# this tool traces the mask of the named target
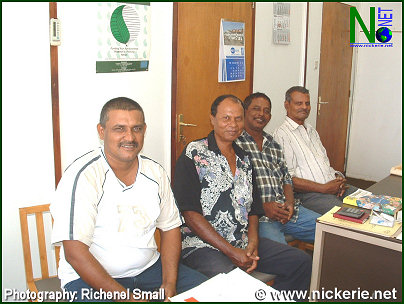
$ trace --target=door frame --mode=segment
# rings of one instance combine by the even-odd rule
[[[172,47],[172,72],[171,95],[171,180],[173,180],[175,170],[175,166],[177,157],[176,155],[177,125],[176,111],[177,107],[176,108],[177,85],[177,56],[178,52],[177,48],[178,36],[178,12],[179,8],[177,2],[173,2],[173,24]]]
[[[344,170],[344,174],[346,174],[347,168],[347,164],[349,155],[350,133],[351,129],[353,112],[354,102],[355,86],[357,70],[358,50],[359,48],[354,47],[352,56],[351,75],[350,92],[349,101],[348,118],[347,133],[346,146],[345,155]],[[355,37],[359,37],[360,33],[359,27],[357,23],[355,21]],[[357,7],[354,5],[349,4],[349,6],[352,6]]]
[[[173,2],[173,24],[172,47],[172,73],[171,96],[171,181],[174,177],[175,167],[176,161],[179,155],[176,155],[177,127],[177,117],[176,112],[177,108],[176,104],[177,88],[177,70],[178,60],[177,56],[178,52],[177,48],[178,36],[178,13],[179,7],[177,2]],[[252,6],[253,10],[252,15],[252,28],[251,55],[251,59],[250,88],[249,88],[251,93],[253,90],[254,58],[255,42],[255,21],[256,7],[255,2],[252,2]],[[218,32],[218,40],[220,36]]]

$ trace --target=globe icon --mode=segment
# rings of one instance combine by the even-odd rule
[[[380,27],[376,32],[376,37],[379,42],[384,43],[385,43],[391,40],[392,36],[392,32],[389,28],[385,27]]]

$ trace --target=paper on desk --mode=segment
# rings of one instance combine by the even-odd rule
[[[364,196],[372,195],[372,192],[370,192],[366,190],[362,189],[359,189],[357,190],[348,196],[355,198],[360,198]]]
[[[393,227],[394,225],[394,219],[392,216],[392,220],[389,220],[385,218],[380,216],[372,215],[370,222],[370,224],[379,225],[387,227]]]
[[[289,301],[283,297],[279,291],[254,278],[245,272],[238,268],[237,268],[226,274],[219,274],[196,287],[169,299],[173,302],[223,302],[260,302],[262,301],[281,302]]]
[[[402,176],[402,164],[395,166],[391,168],[390,173],[391,174],[395,175]]]
[[[341,219],[333,217],[333,214],[341,208],[339,206],[335,206],[329,211],[325,214],[318,218],[319,221],[325,222],[339,226],[361,231],[364,231],[380,235],[392,237],[401,227],[402,223],[396,221],[393,227],[386,227],[372,224],[368,221],[362,224]]]

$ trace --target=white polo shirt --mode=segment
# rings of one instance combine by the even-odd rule
[[[75,161],[67,168],[56,190],[54,199],[50,207],[51,213],[54,219],[52,238],[52,244],[59,244],[64,240],[78,240],[89,246],[90,251],[112,277],[117,278],[136,276],[155,263],[159,256],[154,238],[154,234],[156,227],[164,231],[179,227],[182,223],[170,185],[167,175],[161,165],[144,156],[138,156],[139,168],[135,183],[130,186],[126,186],[117,178],[107,162],[103,149],[101,147],[84,155]],[[65,259],[62,247],[58,273],[62,286],[80,277]]]
[[[326,150],[322,144],[318,133],[311,125],[305,122],[304,126],[298,124],[288,117],[287,116],[284,122],[274,133],[274,138],[281,146],[283,150],[287,164],[288,170],[292,177],[297,177],[317,182],[323,184],[328,182],[336,178],[335,175],[336,172],[330,165]]]

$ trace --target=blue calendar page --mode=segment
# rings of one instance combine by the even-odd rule
[[[245,65],[244,58],[229,58],[227,59],[226,60],[226,80],[229,81],[245,80]]]

